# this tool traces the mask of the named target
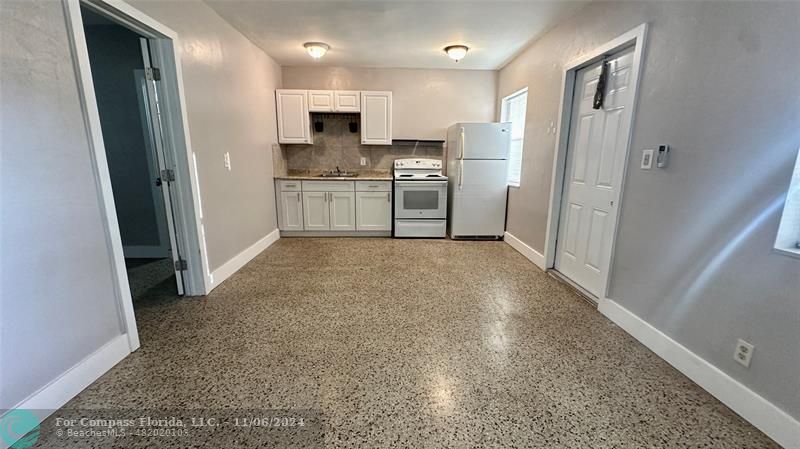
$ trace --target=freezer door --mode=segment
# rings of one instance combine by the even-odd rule
[[[464,160],[456,162],[455,169],[450,178],[450,209],[448,215],[448,234],[452,237],[480,237],[503,236],[505,227],[507,184],[507,160]]]
[[[465,123],[460,125],[458,132],[458,137],[456,143],[457,152],[455,156],[456,159],[507,159],[508,155],[510,138],[510,123]]]

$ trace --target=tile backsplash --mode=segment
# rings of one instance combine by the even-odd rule
[[[443,155],[443,144],[434,142],[416,142],[412,141],[396,142],[390,146],[360,145],[360,116],[356,114],[316,114],[312,115],[312,126],[317,122],[322,122],[323,132],[313,132],[313,145],[280,144],[280,154],[275,154],[274,164],[284,170],[329,170],[338,167],[343,170],[355,171],[362,170],[390,170],[395,159],[412,157],[441,159]],[[358,125],[357,132],[350,132],[350,122]],[[362,157],[366,158],[366,166],[360,163]]]

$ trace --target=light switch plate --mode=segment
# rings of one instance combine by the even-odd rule
[[[646,149],[648,150],[643,150],[642,155],[641,165],[641,169],[648,170],[652,169],[653,162],[654,150],[650,149]]]
[[[225,152],[224,155],[224,164],[225,168],[229,171],[231,170],[231,165],[230,154],[229,152]]]

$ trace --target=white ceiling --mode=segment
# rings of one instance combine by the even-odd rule
[[[205,0],[212,8],[283,66],[318,65],[361,67],[498,69],[528,44],[585,3],[577,1],[385,1],[373,0],[351,1],[313,1],[303,0],[285,1]],[[303,49],[303,42],[320,41],[330,44],[331,50],[320,61],[314,62]],[[446,57],[442,49],[449,44],[467,44],[470,48],[468,55],[458,64]]]

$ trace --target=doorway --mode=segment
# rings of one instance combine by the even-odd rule
[[[94,162],[94,173],[106,227],[105,231],[111,259],[119,311],[131,352],[140,346],[127,267],[136,268],[149,264],[144,259],[158,260],[161,265],[151,270],[170,277],[167,281],[175,296],[180,292],[188,296],[205,295],[210,291],[211,283],[203,226],[196,158],[191,149],[179,53],[178,34],[125,2],[110,0],[64,0],[63,4],[68,18],[68,34],[79,83],[80,98]],[[113,183],[104,138],[106,133],[110,141],[118,136],[107,133],[100,113],[100,102],[96,94],[94,75],[102,73],[92,65],[87,38],[87,28],[96,20],[100,24],[121,26],[130,38],[125,51],[133,65],[126,67],[125,79],[114,85],[115,90],[125,88],[132,106],[125,120],[139,124],[138,135],[130,134],[131,141],[138,140],[141,145],[128,144],[128,148],[138,148],[138,170],[128,170],[138,174],[137,195],[134,206],[149,208],[150,240],[127,240],[123,248],[121,221],[126,220],[117,208],[117,202],[122,203],[122,191]]]
[[[134,306],[146,297],[151,290],[168,288],[179,296],[185,294],[181,266],[182,252],[177,242],[171,199],[169,169],[166,164],[163,149],[162,127],[158,110],[157,86],[154,81],[148,38],[98,13],[81,6],[84,30],[103,137],[128,278]]]
[[[546,265],[595,302],[604,299],[608,291],[610,272],[628,158],[632,125],[642,59],[646,25],[642,25],[567,66],[565,73],[562,109],[554,169],[545,255]],[[597,98],[602,98],[601,103],[596,103]]]

